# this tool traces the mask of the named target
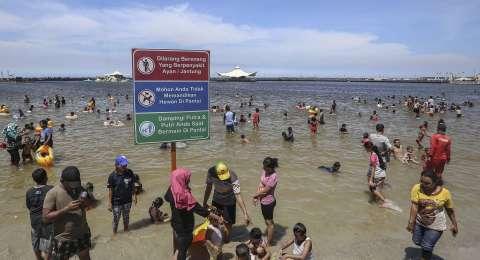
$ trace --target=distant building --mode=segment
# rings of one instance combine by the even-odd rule
[[[101,82],[125,82],[129,80],[122,74],[118,71],[114,71],[114,72],[110,74],[105,74],[104,76],[100,76],[94,81]]]
[[[256,73],[258,72],[249,73],[244,71],[238,66],[236,66],[232,71],[224,73],[221,73],[217,72],[220,81],[256,81]]]

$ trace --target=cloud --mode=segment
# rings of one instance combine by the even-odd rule
[[[88,75],[101,74],[118,69],[128,74],[130,69],[130,50],[135,47],[156,48],[209,49],[212,54],[212,72],[228,70],[238,64],[249,70],[260,71],[259,75],[311,75],[324,76],[344,74],[353,75],[376,75],[380,73],[393,75],[431,73],[461,70],[467,71],[474,67],[480,67],[479,60],[453,53],[429,54],[415,53],[403,44],[392,42],[383,42],[379,36],[367,33],[359,33],[332,31],[322,31],[306,28],[289,27],[285,28],[269,28],[252,25],[228,23],[219,17],[194,11],[188,4],[163,7],[136,5],[102,8],[73,8],[57,2],[42,1],[30,6],[20,1],[24,13],[13,15],[0,11],[0,37],[0,54],[4,68],[25,75],[37,74],[60,75]]]

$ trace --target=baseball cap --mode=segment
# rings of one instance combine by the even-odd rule
[[[126,156],[122,155],[120,155],[116,157],[115,161],[115,165],[120,166],[122,166],[123,167],[128,165],[128,161]]]
[[[229,170],[226,164],[222,162],[218,162],[220,163],[217,163],[216,167],[215,167],[217,175],[220,180],[226,180],[230,178],[230,175]]]
[[[68,166],[62,171],[61,178],[63,182],[68,182],[69,186],[72,188],[76,188],[81,187],[81,184],[80,173],[77,167],[73,166]]]

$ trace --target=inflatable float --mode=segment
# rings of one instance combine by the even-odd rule
[[[35,155],[35,159],[37,163],[38,164],[43,167],[49,167],[53,166],[54,161],[54,157],[53,150],[51,147],[44,145],[42,145],[36,150]]]
[[[78,119],[78,115],[66,115],[65,118],[67,119],[74,120]]]
[[[207,218],[203,223],[196,227],[193,231],[193,238],[192,243],[202,242],[206,240],[206,235],[208,227],[210,224],[209,220]]]
[[[307,110],[309,118],[316,117],[318,115],[319,109],[318,107],[314,106],[307,106]]]
[[[9,108],[7,106],[3,105],[2,105],[0,109],[0,116],[9,116],[10,114]]]

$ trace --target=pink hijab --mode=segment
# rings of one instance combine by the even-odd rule
[[[190,210],[195,207],[196,201],[192,194],[190,189],[188,185],[190,180],[191,171],[185,168],[178,168],[171,173],[170,180],[170,187],[174,200],[176,209],[185,209]]]

